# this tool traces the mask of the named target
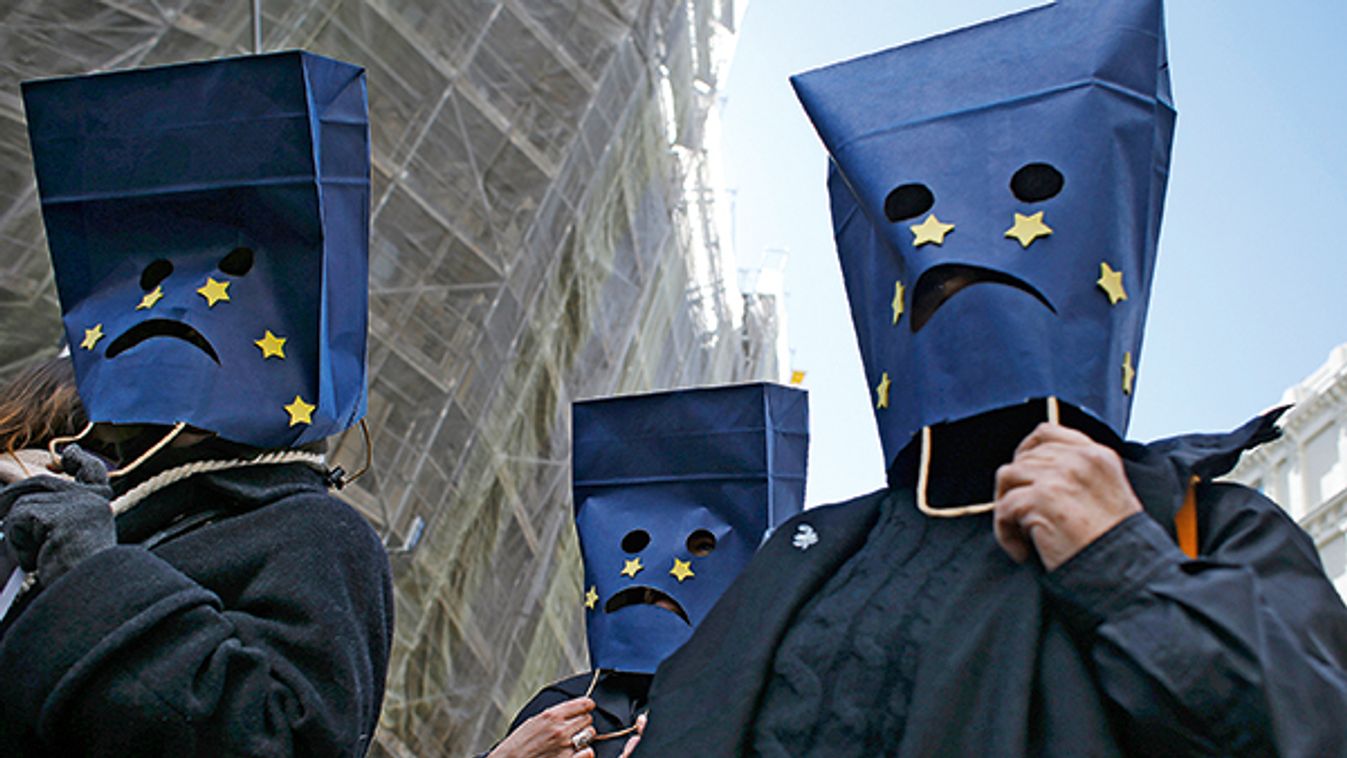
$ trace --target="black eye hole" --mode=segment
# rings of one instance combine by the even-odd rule
[[[173,265],[167,260],[159,259],[150,263],[144,268],[140,277],[140,287],[147,292],[153,290],[173,272]]]
[[[905,184],[894,189],[886,196],[884,204],[884,211],[887,218],[890,222],[896,222],[915,217],[929,210],[934,205],[934,197],[931,191],[923,184]]]
[[[1016,171],[1011,180],[1010,187],[1016,198],[1027,203],[1040,202],[1056,196],[1064,187],[1064,179],[1061,173],[1052,166],[1045,163],[1031,163],[1025,165]]]
[[[703,529],[699,529],[690,534],[686,543],[687,550],[693,555],[703,557],[711,553],[716,548],[716,538],[710,531]]]
[[[237,247],[224,257],[219,264],[219,269],[226,274],[233,276],[243,276],[251,269],[254,259],[254,253],[252,249],[245,247]]]
[[[650,541],[650,535],[644,530],[637,529],[629,532],[622,538],[621,545],[623,551],[629,554],[637,553],[647,547]]]

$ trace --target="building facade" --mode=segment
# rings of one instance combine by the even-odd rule
[[[462,755],[489,747],[519,706],[544,683],[588,667],[582,623],[581,569],[569,505],[569,405],[574,398],[702,384],[780,377],[781,301],[768,287],[742,295],[728,241],[716,158],[717,100],[743,8],[731,0],[263,0],[262,49],[302,48],[363,65],[368,71],[373,144],[369,427],[373,440],[372,469],[341,493],[383,533],[394,563],[398,623],[376,755]],[[23,0],[0,7],[0,364],[0,375],[55,352],[61,328],[32,175],[18,83],[25,79],[248,53],[252,45],[251,3],[229,0]],[[355,429],[335,441],[333,459],[351,473],[366,456],[362,434]]]
[[[1325,363],[1300,383],[1286,390],[1279,404],[1294,404],[1282,418],[1283,437],[1245,453],[1228,478],[1259,490],[1283,506],[1314,540],[1327,574],[1342,595],[1347,599],[1347,343],[1333,349]]]

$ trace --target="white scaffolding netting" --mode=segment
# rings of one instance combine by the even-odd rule
[[[714,150],[716,103],[742,10],[729,0],[265,0],[264,49],[303,48],[363,65],[368,69],[373,143],[369,423],[374,435],[374,468],[344,494],[383,532],[394,556],[398,628],[376,755],[459,755],[488,747],[523,701],[546,682],[587,667],[581,616],[581,577],[569,497],[569,404],[573,399],[617,392],[778,377],[780,297],[758,292],[746,301],[729,285],[738,270],[719,231],[725,227]],[[0,9],[0,374],[55,352],[61,329],[32,175],[18,82],[26,79],[246,53],[251,49],[251,4],[240,0],[9,0]],[[336,440],[336,458],[350,472],[364,455],[358,432]]]

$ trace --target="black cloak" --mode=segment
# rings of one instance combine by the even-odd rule
[[[1347,609],[1325,577],[1312,542],[1277,505],[1244,486],[1210,481],[1231,468],[1240,451],[1268,437],[1274,416],[1257,419],[1229,435],[1188,435],[1147,446],[1126,444],[1122,452],[1129,481],[1147,511],[1122,522],[1053,572],[1011,561],[995,542],[989,515],[978,516],[986,527],[959,558],[969,563],[923,634],[907,715],[897,741],[897,755],[1340,755],[1347,752]],[[892,488],[800,514],[778,530],[683,648],[661,664],[652,687],[650,717],[637,756],[721,756],[751,753],[761,699],[780,644],[800,610],[865,543],[886,499],[910,519],[922,519],[909,489]],[[1175,546],[1172,524],[1192,476],[1202,477],[1196,489],[1200,554],[1191,560]],[[867,744],[813,745],[811,754],[869,755]]]
[[[322,476],[301,464],[244,468],[197,475],[156,492],[118,520],[119,545],[91,556],[10,611],[0,649],[0,755],[13,756],[361,756],[369,749],[381,706],[393,617],[389,564],[380,540],[360,514],[327,493]]]

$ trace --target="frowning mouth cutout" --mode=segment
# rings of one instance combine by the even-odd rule
[[[677,601],[667,594],[651,587],[635,586],[623,590],[612,597],[604,606],[605,612],[610,614],[627,606],[644,604],[653,605],[669,611],[680,617],[686,624],[691,625],[688,615]]]
[[[115,339],[107,348],[106,357],[111,359],[131,348],[148,340],[158,338],[171,338],[184,341],[198,348],[211,358],[217,364],[221,363],[219,357],[213,346],[199,331],[184,323],[166,319],[149,319],[129,329]]]
[[[942,264],[927,270],[918,280],[912,299],[912,316],[910,324],[913,333],[919,332],[941,306],[956,294],[975,284],[991,283],[1008,286],[1022,291],[1034,297],[1056,315],[1056,310],[1043,294],[1023,280],[1008,274],[990,269],[960,264]]]

